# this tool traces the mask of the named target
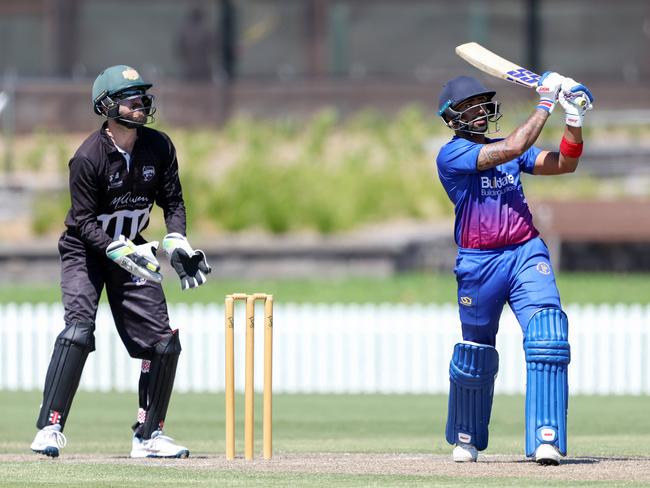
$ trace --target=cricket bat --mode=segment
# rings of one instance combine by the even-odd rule
[[[456,54],[475,67],[488,74],[501,79],[530,88],[536,88],[541,76],[508,60],[505,59],[475,42],[471,42],[457,46],[455,49]],[[575,102],[581,106],[588,104],[586,98],[579,95]]]

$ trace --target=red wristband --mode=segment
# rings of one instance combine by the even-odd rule
[[[583,143],[574,143],[567,140],[564,136],[561,141],[559,149],[561,154],[567,157],[574,158],[578,158],[581,156],[583,149]]]

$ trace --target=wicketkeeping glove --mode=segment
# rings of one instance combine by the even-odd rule
[[[211,268],[208,264],[204,252],[200,250],[193,250],[184,236],[178,233],[170,233],[165,236],[163,240],[163,249],[170,259],[171,264],[179,276],[182,290],[197,287],[203,284],[207,281],[206,275],[211,272]]]
[[[158,241],[153,241],[137,246],[127,238],[120,234],[118,240],[114,241],[107,247],[106,252],[107,257],[134,276],[159,283],[163,280],[160,271],[160,266],[154,254],[159,245]]]

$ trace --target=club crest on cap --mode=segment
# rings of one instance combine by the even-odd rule
[[[140,77],[138,73],[135,69],[131,68],[130,68],[123,71],[122,74],[123,77],[128,80],[136,80]]]

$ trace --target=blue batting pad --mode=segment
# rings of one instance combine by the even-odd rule
[[[561,309],[550,308],[541,310],[532,317],[525,333],[524,348],[527,366],[526,415],[526,456],[533,456],[537,447],[543,443],[555,445],[562,455],[566,455],[567,445],[567,434],[566,427],[568,403],[568,390],[567,371],[570,360],[570,348],[568,340],[568,319]]]
[[[465,342],[456,344],[450,366],[450,388],[448,414],[446,429],[446,439],[451,444],[463,443],[472,444],[480,451],[486,449],[488,442],[488,426],[490,418],[493,399],[494,383],[498,369],[499,357],[496,349],[489,345]]]

